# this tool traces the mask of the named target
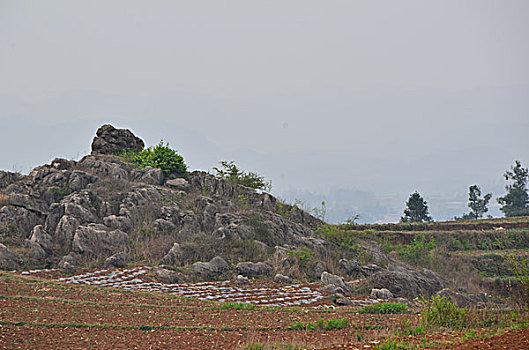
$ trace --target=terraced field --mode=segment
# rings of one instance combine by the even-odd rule
[[[94,271],[75,276],[56,277],[57,271],[47,271],[40,273],[0,273],[0,348],[16,349],[66,348],[71,349],[101,348],[132,349],[257,349],[360,349],[377,348],[387,341],[405,342],[410,349],[415,344],[427,344],[438,346],[449,344],[451,349],[466,336],[460,331],[435,332],[425,335],[405,335],[402,330],[412,330],[420,324],[419,309],[398,314],[364,314],[359,306],[333,307],[323,293],[318,292],[318,284],[283,286],[264,281],[245,288],[253,293],[268,292],[266,299],[273,300],[273,295],[297,295],[307,301],[321,295],[316,301],[298,306],[257,306],[247,303],[247,298],[232,302],[203,301],[220,299],[206,297],[223,294],[228,301],[227,291],[236,297],[238,292],[226,282],[189,284],[180,287],[141,282],[145,267]],[[526,328],[505,336],[506,328],[493,328],[474,331],[472,341],[480,341],[486,336],[502,336],[522,341],[528,337]],[[196,293],[193,297],[183,297],[177,289]],[[364,296],[357,299],[370,303],[374,301]],[[197,291],[210,290],[202,295]],[[37,275],[49,276],[45,280]]]

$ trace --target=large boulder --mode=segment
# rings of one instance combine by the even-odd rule
[[[0,243],[0,269],[14,269],[18,267],[18,260],[16,256],[4,245]]]
[[[72,249],[74,252],[82,255],[91,257],[106,256],[120,252],[127,251],[129,247],[129,238],[127,234],[119,230],[108,231],[106,225],[90,224],[85,226],[79,226],[76,231],[72,243]]]
[[[361,268],[358,262],[354,260],[340,259],[339,262],[339,266],[344,270],[346,274],[351,276],[355,276],[355,277],[359,275],[361,271]]]
[[[159,267],[155,268],[151,271],[152,278],[153,277],[156,281],[164,283],[173,284],[174,284],[179,282],[182,276],[178,273],[174,271]]]
[[[274,282],[282,284],[287,284],[292,282],[292,280],[290,277],[280,274],[276,274],[274,278]]]
[[[128,254],[125,252],[119,252],[109,257],[105,260],[104,265],[105,267],[116,268],[121,268],[126,267],[128,262],[130,258]]]
[[[351,287],[345,283],[343,279],[340,277],[336,275],[327,272],[323,272],[321,276],[321,282],[327,285],[332,285],[341,289],[346,292],[351,292]]]
[[[236,269],[239,274],[249,277],[256,276],[268,275],[272,272],[273,268],[267,264],[263,262],[254,263],[252,262],[242,262],[236,265]]]
[[[379,289],[375,289],[375,288],[371,290],[370,295],[371,297],[379,299],[389,299],[393,298],[393,294],[387,289],[385,288]]]
[[[41,245],[33,241],[26,239],[25,241],[26,253],[26,257],[33,263],[42,263],[48,256],[48,255],[42,247]]]
[[[445,288],[436,293],[436,295],[445,297],[449,299],[460,307],[483,307],[489,301],[485,293],[481,293],[476,295],[472,295],[460,293],[447,288]]]
[[[206,277],[212,277],[220,275],[226,271],[229,266],[227,262],[223,259],[218,256],[207,262],[198,262],[194,263],[191,267],[195,273],[201,276]]]
[[[181,246],[180,244],[176,243],[175,242],[173,246],[160,262],[161,265],[177,266],[176,265],[180,266],[184,265],[187,256],[184,250]]]
[[[375,273],[367,279],[368,284],[376,288],[386,288],[391,291],[394,295],[411,299],[422,295],[428,297],[441,290],[448,282],[435,273],[426,269],[416,270],[403,266],[388,266],[388,268]]]
[[[113,155],[122,153],[126,151],[139,152],[145,147],[144,142],[133,134],[129,129],[116,129],[111,125],[107,124],[100,127],[97,131],[92,143],[92,154],[108,154]]]

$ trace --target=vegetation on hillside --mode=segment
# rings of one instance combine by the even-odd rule
[[[239,184],[251,188],[258,189],[266,191],[270,191],[272,187],[271,181],[266,181],[264,177],[259,175],[254,172],[246,172],[242,170],[232,161],[222,161],[218,163],[221,165],[221,168],[214,167],[213,170],[215,170],[218,178],[224,179],[232,183]]]
[[[150,166],[154,168],[158,168],[162,170],[166,177],[179,177],[183,175],[187,172],[187,167],[182,156],[177,153],[177,151],[170,148],[168,142],[165,146],[162,139],[158,145],[149,147],[144,149],[140,152],[135,154],[130,152],[123,155],[127,160],[137,165],[138,167],[143,168]]]

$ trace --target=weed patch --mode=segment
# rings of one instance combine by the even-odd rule
[[[359,313],[372,314],[400,314],[405,313],[409,310],[406,305],[400,303],[390,302],[385,302],[381,303],[378,303],[365,306],[358,310]]]

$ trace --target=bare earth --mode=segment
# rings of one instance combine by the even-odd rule
[[[264,343],[268,346],[276,344],[295,344],[307,349],[369,349],[393,336],[397,327],[416,324],[420,317],[415,313],[400,315],[373,315],[357,314],[358,306],[332,308],[325,295],[316,301],[298,306],[262,306],[249,310],[225,309],[219,308],[220,303],[173,295],[162,291],[138,291],[73,283],[57,282],[58,272],[47,272],[39,275],[24,275],[0,272],[0,348],[13,349],[111,349],[245,349],[249,344]],[[427,336],[429,342],[434,340],[440,345],[450,342],[444,349],[529,349],[529,330],[509,331],[487,338],[478,338],[461,343],[461,335],[456,333],[431,334]],[[300,321],[304,322],[348,318],[348,327],[338,330],[290,330],[290,326]],[[265,281],[255,286],[260,290],[277,290],[284,287]],[[298,285],[312,298],[317,290],[317,284]],[[420,343],[425,336],[417,336],[409,340]],[[299,300],[299,294],[293,293],[291,300]],[[368,301],[366,297],[359,297],[357,302]]]

